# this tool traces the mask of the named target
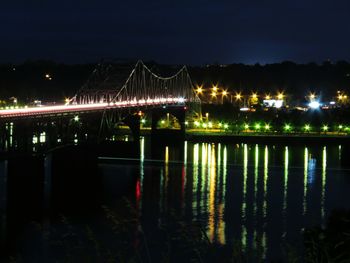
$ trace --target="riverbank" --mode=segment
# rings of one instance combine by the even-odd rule
[[[330,144],[337,143],[342,144],[346,144],[350,143],[350,136],[345,133],[310,133],[276,133],[272,132],[266,133],[245,132],[239,133],[234,133],[230,131],[218,130],[213,129],[209,130],[190,129],[186,131],[185,139],[189,141],[232,142],[263,143],[317,143]],[[141,129],[141,136],[151,136],[151,129]]]

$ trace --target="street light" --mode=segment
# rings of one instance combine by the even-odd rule
[[[284,96],[283,92],[278,92],[277,97],[277,99],[281,100],[285,97]]]
[[[304,130],[307,132],[310,131],[311,128],[309,124],[307,124],[304,126]]]
[[[235,98],[237,100],[241,100],[242,96],[240,93],[236,93]]]
[[[310,93],[309,96],[310,101],[314,101],[316,97],[316,94],[312,93]]]
[[[196,91],[198,95],[199,94],[202,94],[203,92],[203,90],[202,86],[198,86]]]

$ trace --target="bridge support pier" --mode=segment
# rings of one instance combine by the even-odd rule
[[[137,114],[132,114],[134,115],[129,115],[125,118],[124,118],[123,122],[129,127],[132,133],[134,143],[135,142],[139,142],[140,138],[140,116]]]

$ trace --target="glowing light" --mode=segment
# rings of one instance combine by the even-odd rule
[[[265,98],[266,100],[270,100],[271,98],[271,96],[270,95],[266,95]]]
[[[328,132],[329,127],[327,125],[323,125],[322,130],[326,132],[327,130]]]
[[[262,127],[261,126],[258,122],[256,125],[255,123],[255,129],[258,130]]]
[[[79,116],[78,115],[74,117],[74,121],[78,122],[79,120]]]
[[[197,121],[195,121],[194,124],[197,128],[198,127],[200,126],[200,123]]]
[[[305,132],[306,131],[309,131],[311,128],[309,124],[306,124],[304,127]]]
[[[286,131],[290,131],[291,129],[291,125],[287,124],[285,124],[284,129]]]
[[[190,123],[187,121],[185,121],[185,125],[188,125]]]
[[[209,128],[212,128],[213,126],[212,122],[209,122],[208,125]]]
[[[225,89],[223,92],[222,90],[222,95],[225,96],[227,96],[228,93]]]
[[[313,109],[318,109],[320,107],[320,103],[317,101],[313,101],[309,103],[309,107]]]
[[[228,124],[224,124],[224,128],[227,129],[228,129],[229,125]]]
[[[203,93],[203,89],[202,86],[198,86],[197,90],[196,90],[198,94],[202,94]]]
[[[212,97],[216,97],[217,95],[217,94],[214,90],[211,94]]]
[[[282,93],[278,93],[277,96],[278,100],[282,100],[284,98],[284,94]]]
[[[165,124],[165,121],[163,120],[161,120],[161,124]]]
[[[343,125],[340,125],[338,126],[339,130],[343,129]]]
[[[145,119],[141,119],[141,123],[144,124],[146,123],[146,120]]]
[[[219,89],[218,88],[215,84],[212,89],[213,89],[213,92],[217,93],[215,92]]]
[[[207,128],[207,124],[205,123],[203,123],[202,126],[203,128]]]
[[[235,97],[237,101],[238,100],[241,100],[242,96],[240,93],[236,93]]]
[[[179,98],[178,99],[178,103],[184,103],[185,101],[185,99],[181,97]]]
[[[268,124],[265,125],[265,130],[270,130],[270,125]]]
[[[245,107],[243,107],[239,109],[241,110],[239,111],[249,111],[249,108]]]
[[[313,93],[311,93],[310,92],[309,97],[311,101],[315,99],[316,97],[317,96]]]
[[[257,93],[254,93],[250,96],[254,99],[257,99],[258,95]]]
[[[244,125],[245,130],[248,130],[249,129],[249,125],[247,124]]]

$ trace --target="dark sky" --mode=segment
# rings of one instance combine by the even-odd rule
[[[51,59],[61,62],[75,63],[86,62],[95,62],[104,57],[113,58],[139,58],[147,60],[153,59],[161,63],[198,64],[218,62],[223,63],[270,63],[288,60],[299,62],[321,62],[327,59],[336,60],[350,60],[350,0],[320,0],[316,1],[302,0],[230,0],[196,0],[178,1],[155,0],[151,1],[85,0],[81,1],[69,0],[0,0],[0,62],[21,62],[27,59]]]

